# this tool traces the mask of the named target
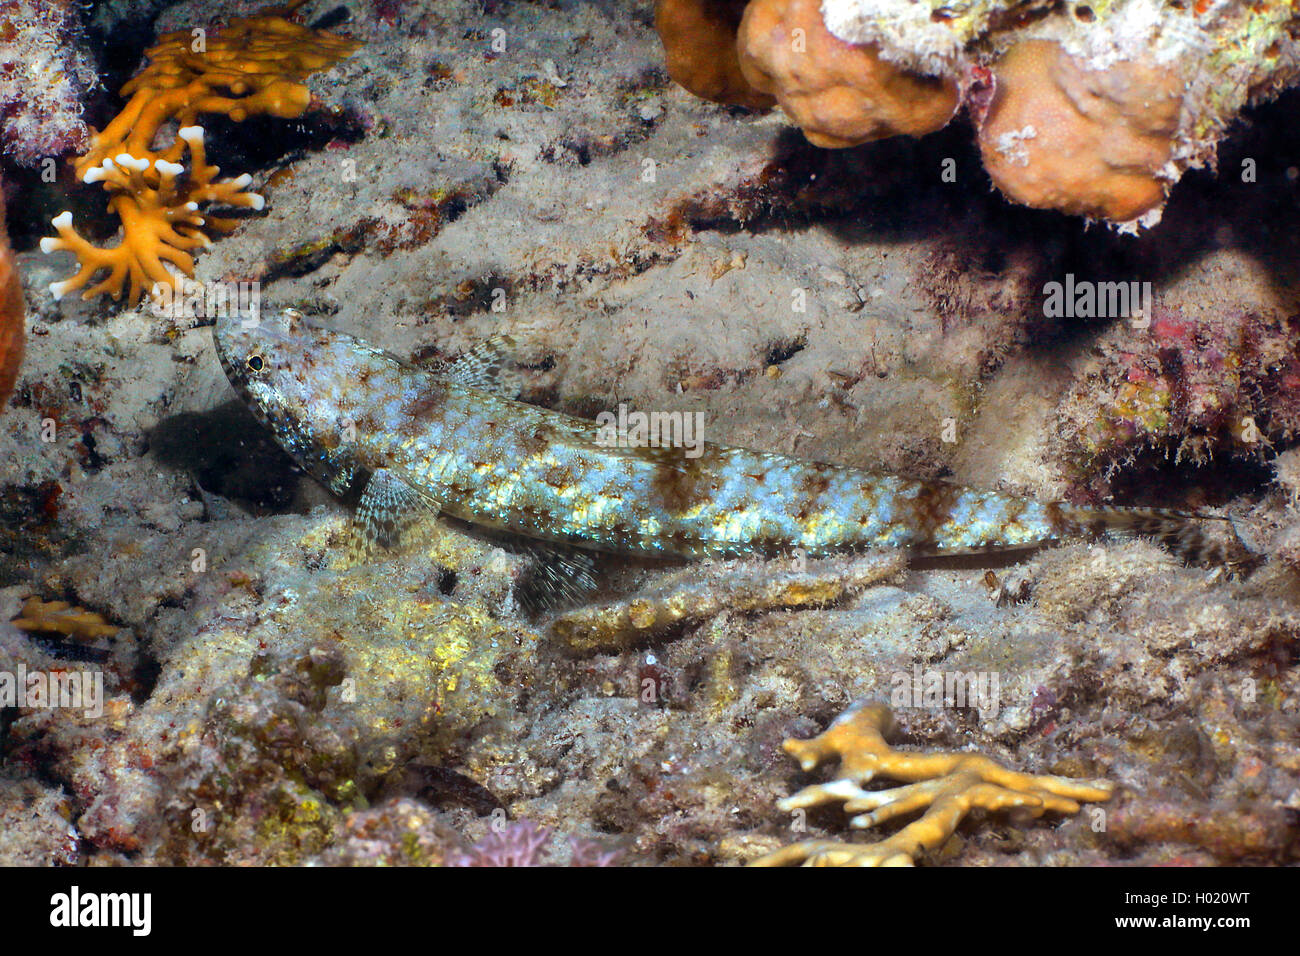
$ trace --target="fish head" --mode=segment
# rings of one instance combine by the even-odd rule
[[[357,423],[364,413],[363,402],[367,390],[359,384],[387,371],[396,360],[348,334],[321,325],[291,308],[263,322],[235,316],[218,318],[213,331],[217,354],[232,386],[257,418],[270,429],[279,443],[314,476],[332,483],[355,462]]]

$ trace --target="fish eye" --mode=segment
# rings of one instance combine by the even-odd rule
[[[255,373],[261,372],[265,367],[265,363],[263,357],[259,354],[254,353],[248,357],[246,364],[248,369]]]

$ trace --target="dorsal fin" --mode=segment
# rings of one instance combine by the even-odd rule
[[[517,348],[517,341],[507,334],[499,333],[491,336],[438,369],[437,373],[452,382],[507,398],[513,399],[519,393],[519,376],[509,371],[509,357]]]

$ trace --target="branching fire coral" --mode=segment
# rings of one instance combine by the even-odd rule
[[[123,240],[114,248],[98,248],[73,229],[71,213],[65,212],[51,220],[59,237],[41,239],[41,251],[71,250],[82,266],[74,276],[51,284],[50,290],[57,301],[68,291],[82,288],[99,270],[108,270],[109,276],[83,292],[83,299],[110,292],[116,300],[129,278],[129,301],[134,303],[156,283],[175,285],[177,275],[167,269],[167,262],[186,275],[194,275],[191,251],[211,244],[205,230],[229,231],[238,221],[200,214],[200,202],[263,209],[264,197],[244,190],[252,181],[247,174],[231,180],[215,180],[219,168],[206,163],[203,127],[193,126],[180,129],[177,140],[189,146],[192,168],[187,176],[183,165],[158,158],[152,161],[123,152],[86,170],[82,178],[87,182],[103,182],[110,193],[109,205],[123,223]]]
[[[356,50],[359,42],[296,24],[278,14],[291,12],[292,8],[234,20],[210,37],[179,31],[166,34],[146,54],[148,65],[121,90],[131,97],[122,112],[101,132],[92,137],[90,150],[75,163],[76,175],[86,183],[101,182],[110,195],[109,206],[122,220],[123,239],[115,248],[97,248],[74,231],[68,211],[52,220],[59,237],[42,240],[42,251],[72,250],[82,266],[74,276],[50,286],[55,298],[85,286],[98,271],[107,269],[110,275],[83,293],[83,299],[106,293],[118,299],[129,279],[129,301],[133,304],[156,283],[176,285],[180,274],[193,276],[193,250],[209,244],[208,232],[230,230],[238,221],[202,215],[198,206],[207,203],[262,209],[263,197],[246,191],[250,176],[217,181],[218,167],[206,164],[202,128],[194,124],[200,114],[220,113],[238,122],[257,114],[290,119],[305,114],[312,95],[302,81],[312,73],[332,65]],[[160,131],[174,123],[181,127],[170,144],[159,149],[155,144]],[[192,161],[188,174],[181,161],[187,148]]]
[[[1036,817],[1046,812],[1077,813],[1080,802],[1105,801],[1112,795],[1114,785],[1102,780],[1089,781],[1011,771],[984,756],[972,753],[910,753],[894,750],[884,740],[893,722],[890,710],[882,704],[858,706],[841,715],[825,732],[809,740],[787,740],[783,747],[807,771],[832,758],[840,758],[840,774],[832,783],[809,786],[778,804],[784,812],[843,800],[845,811],[856,814],[849,824],[856,828],[871,827],[924,808],[922,817],[882,841],[857,844],[827,840],[805,840],[758,859],[755,865],[864,866],[911,866],[920,854],[943,845],[971,809],[998,810],[1023,808]],[[879,775],[908,782],[904,787],[869,792],[860,787]]]
[[[19,616],[11,622],[17,628],[30,632],[65,635],[81,640],[88,640],[115,635],[119,629],[109,624],[103,616],[95,612],[73,607],[69,602],[61,601],[45,602],[34,596],[26,600]]]

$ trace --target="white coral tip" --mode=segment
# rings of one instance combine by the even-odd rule
[[[177,176],[184,172],[183,164],[173,163],[160,159],[154,161],[155,169],[161,174],[173,176]]]
[[[232,180],[231,184],[234,188],[242,190],[252,183],[252,178],[250,174],[245,173]]]
[[[197,202],[191,201],[186,203],[184,208],[188,211],[197,211],[199,207]]]
[[[51,283],[49,289],[55,301],[59,301],[68,290],[71,284],[70,280],[64,280]]]
[[[177,135],[192,146],[203,143],[204,139],[204,128],[198,125],[180,128]]]
[[[265,198],[259,194],[251,193],[253,194],[248,194],[250,199],[250,207],[258,212],[265,208]]]
[[[59,239],[51,237],[45,237],[40,240],[40,248],[43,253],[48,254],[63,247]]]
[[[71,211],[64,211],[51,220],[51,224],[57,229],[61,229],[67,227],[71,227],[73,217]]]
[[[102,161],[100,166],[94,166],[89,168],[82,173],[82,180],[87,183],[92,183],[100,181],[105,178],[106,173],[116,168],[112,160],[106,157]]]
[[[127,153],[122,153],[114,157],[114,162],[127,169],[137,172],[142,172],[148,169],[150,164],[148,160],[144,158],[137,158]]]

